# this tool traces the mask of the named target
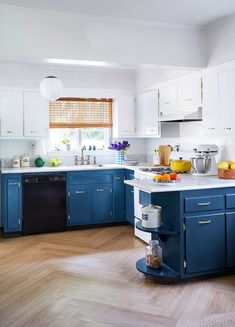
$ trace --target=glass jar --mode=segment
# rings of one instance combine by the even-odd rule
[[[146,265],[152,268],[160,268],[162,263],[162,249],[159,245],[159,242],[156,240],[152,240],[148,242],[150,243],[149,244],[146,248]]]

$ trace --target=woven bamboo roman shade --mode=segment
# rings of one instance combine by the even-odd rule
[[[49,124],[50,128],[81,128],[104,127],[112,127],[112,107],[113,99],[80,98],[60,98],[56,100],[49,102]]]

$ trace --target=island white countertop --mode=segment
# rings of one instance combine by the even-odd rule
[[[136,179],[123,181],[127,184],[137,188],[148,193],[166,192],[181,191],[191,190],[204,189],[220,188],[231,187],[235,187],[235,179],[220,179],[216,176],[205,176],[185,175],[181,175],[181,182],[170,185],[160,185],[152,180],[138,180]]]
[[[63,165],[56,167],[45,166],[41,167],[37,167],[33,166],[33,167],[7,168],[1,168],[1,173],[3,174],[20,173],[22,174],[27,173],[36,173],[57,172],[77,171],[92,170],[97,170],[118,169],[127,169],[134,170],[142,168],[149,167],[150,166],[146,163],[147,164],[140,164],[136,166],[130,166],[118,164],[113,164],[91,165],[79,165],[63,166]]]

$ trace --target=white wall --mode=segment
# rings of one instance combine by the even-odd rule
[[[135,64],[143,64],[164,65],[182,67],[201,67],[205,66],[205,57],[204,40],[202,31],[197,29],[146,23],[135,22],[126,20],[104,18],[92,16],[87,16],[71,13],[61,12],[5,6],[0,6],[0,56],[10,58],[52,58],[85,60]]]
[[[162,82],[176,78],[193,72],[192,70],[188,69],[165,69],[147,67],[145,68],[141,68],[136,71],[135,79],[136,81],[136,89],[139,90],[147,88]]]
[[[207,62],[208,66],[212,66],[230,61],[235,59],[235,15],[230,15],[212,24],[205,29],[206,36],[207,42]]]
[[[134,73],[131,71],[108,69],[85,68],[71,67],[63,67],[55,65],[49,65],[23,64],[0,62],[0,88],[24,88],[37,89],[42,78],[48,75],[54,75],[60,77],[65,87],[64,95],[79,96],[112,96],[122,91],[135,92],[135,84]],[[17,155],[18,156],[27,153],[31,156],[35,156],[30,147],[30,141],[26,140],[8,140],[0,139],[0,158],[5,158],[5,164],[10,164],[10,159]],[[139,157],[141,161],[145,160],[146,146],[146,141],[143,139],[130,139],[131,147],[127,154],[133,159]],[[110,151],[104,154],[96,153],[98,162],[114,162],[114,152]],[[73,163],[74,159],[72,154],[63,159],[68,164]]]
[[[0,87],[38,88],[42,78],[49,75],[53,75],[59,77],[63,82],[65,88],[78,88],[105,89],[134,90],[135,86],[135,81],[134,72],[114,69],[82,68],[77,67],[40,64],[31,64],[13,63],[1,62],[0,60]]]

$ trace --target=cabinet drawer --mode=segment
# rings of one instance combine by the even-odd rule
[[[195,197],[189,198],[185,198],[185,212],[196,212],[212,210],[216,210],[223,209],[224,207],[224,196],[222,195],[213,195],[215,196]]]
[[[231,208],[235,208],[235,194],[226,194],[226,208],[230,209]]]
[[[81,172],[83,173],[72,173],[68,174],[68,181],[69,185],[82,184],[101,183],[111,183],[111,175],[109,174],[100,174],[96,172],[97,173],[87,173]]]

